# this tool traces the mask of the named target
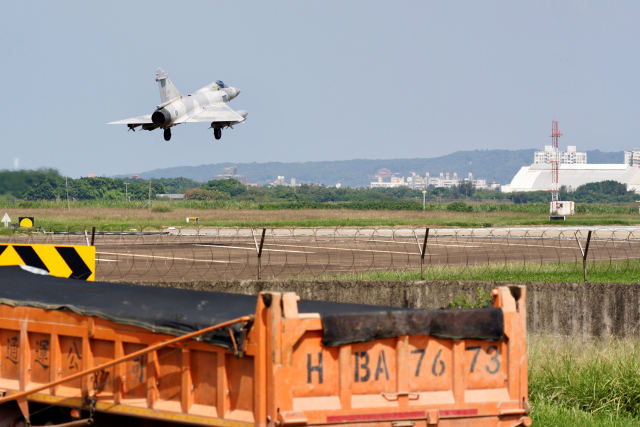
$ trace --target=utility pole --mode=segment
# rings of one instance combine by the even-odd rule
[[[426,212],[426,178],[427,176],[426,173],[423,182],[423,192],[422,190],[423,196],[423,214],[427,213]]]
[[[148,209],[151,210],[151,182],[149,179],[149,200]]]
[[[128,196],[128,187],[129,183],[125,183],[125,200],[128,201],[129,201]]]
[[[68,185],[68,177],[65,177],[66,194],[67,196],[68,211],[70,212],[69,196]]]

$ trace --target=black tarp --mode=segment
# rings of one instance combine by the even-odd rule
[[[175,335],[181,335],[223,322],[255,313],[257,297],[219,292],[199,291],[104,282],[89,282],[29,273],[18,266],[0,267],[0,304],[34,307],[52,310],[61,310],[106,319],[116,323],[137,326],[151,331]],[[343,303],[301,300],[298,305],[299,313],[320,313],[325,331],[324,344],[330,346],[417,333],[452,338],[501,339],[503,334],[502,310],[496,309],[454,310],[416,310]],[[223,329],[204,336],[204,341],[230,348],[232,344],[228,329]],[[237,344],[241,345],[243,336],[241,323],[232,327]]]
[[[412,310],[401,310],[395,309],[383,311],[369,312],[365,314],[356,313],[326,314],[322,316],[324,334],[323,341],[324,346],[336,346],[344,344],[369,341],[377,339],[395,337],[406,335],[429,335],[439,338],[456,340],[460,339],[503,340],[504,334],[503,311],[498,308],[489,307],[480,309]]]
[[[9,267],[0,267],[0,304],[34,307],[52,310],[70,311],[80,314],[102,318],[116,323],[137,326],[151,331],[175,335],[182,335],[246,315],[255,314],[256,297],[215,292],[197,291],[104,282],[91,282],[34,274],[23,270],[18,265]],[[229,348],[233,346],[227,329],[212,332],[204,337],[204,341]],[[237,342],[242,342],[242,324],[237,324],[232,327]]]

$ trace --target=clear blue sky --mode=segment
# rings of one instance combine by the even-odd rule
[[[640,146],[639,110],[640,2],[550,1],[543,2],[417,1],[230,2],[157,0],[144,2],[5,2],[0,17],[0,73],[3,93],[0,169],[12,169],[16,157],[20,168],[54,167],[71,176],[133,173],[164,167],[224,162],[340,160],[358,158],[400,158],[433,157],[460,150],[540,148],[549,143],[551,119],[560,120],[561,146],[617,151]],[[154,72],[161,66],[184,95],[218,79],[243,90],[230,106],[249,111],[248,120],[216,141],[205,123],[176,126],[171,142],[164,142],[161,131],[128,133],[125,126],[107,125],[110,121],[151,113],[160,101]]]

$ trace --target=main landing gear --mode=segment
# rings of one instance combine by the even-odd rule
[[[221,128],[214,128],[214,135],[216,140],[217,140],[221,139]]]
[[[165,141],[169,141],[171,138],[171,130],[170,128],[166,128],[165,130],[164,128],[164,137]]]

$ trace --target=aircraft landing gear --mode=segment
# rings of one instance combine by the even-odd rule
[[[164,137],[165,141],[169,141],[171,138],[171,130],[172,129],[168,128],[164,130]]]
[[[221,138],[221,129],[219,128],[214,128],[214,135],[216,140],[222,139]]]

